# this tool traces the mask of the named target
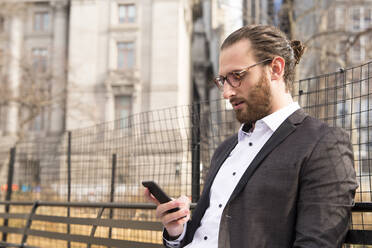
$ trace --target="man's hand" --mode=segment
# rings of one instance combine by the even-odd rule
[[[156,211],[156,215],[161,221],[170,236],[175,239],[181,235],[183,231],[184,225],[190,218],[190,209],[189,211],[190,204],[190,200],[188,197],[184,196],[179,197],[179,198],[163,204],[160,204],[151,194],[147,188],[146,188],[144,193],[147,199],[157,205]],[[176,212],[168,213],[168,211],[177,207],[180,209]]]

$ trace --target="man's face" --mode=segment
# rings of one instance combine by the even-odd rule
[[[264,70],[262,65],[258,65],[249,69],[243,78],[239,87],[234,88],[225,82],[223,89],[223,96],[230,101],[236,114],[238,121],[242,123],[253,123],[262,118],[270,114],[272,109],[272,98],[270,85],[270,81],[267,77],[266,71]],[[235,71],[239,71],[260,61],[255,61],[252,51],[250,48],[250,42],[247,40],[242,40],[221,51],[220,58],[220,69],[219,74],[225,76],[228,72]]]

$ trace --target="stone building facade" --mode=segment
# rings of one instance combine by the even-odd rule
[[[20,90],[26,70],[31,70],[37,79],[41,75],[47,78],[50,104],[43,106],[39,114],[24,126],[28,133],[43,136],[58,135],[66,131],[127,117],[132,114],[177,105],[187,105],[191,102],[190,63],[190,49],[192,26],[191,9],[192,1],[181,0],[18,0],[11,0],[3,2],[8,9],[2,8],[0,20],[0,57],[2,77],[2,83],[7,85],[14,96],[20,95]],[[3,137],[15,136],[22,122],[23,110],[22,103],[11,99],[1,106],[0,130]]]

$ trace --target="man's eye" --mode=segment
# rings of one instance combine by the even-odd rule
[[[231,74],[234,79],[238,80],[242,79],[242,78],[244,75],[244,73],[240,72],[232,72]]]

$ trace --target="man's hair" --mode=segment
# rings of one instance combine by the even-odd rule
[[[242,40],[246,39],[250,41],[254,55],[257,61],[262,61],[266,59],[272,59],[276,56],[282,57],[285,61],[284,79],[287,90],[290,90],[294,79],[295,66],[299,63],[301,57],[306,47],[298,40],[289,41],[284,33],[275,27],[267,25],[247,25],[237,30],[228,36],[224,41],[221,47],[222,50]]]

